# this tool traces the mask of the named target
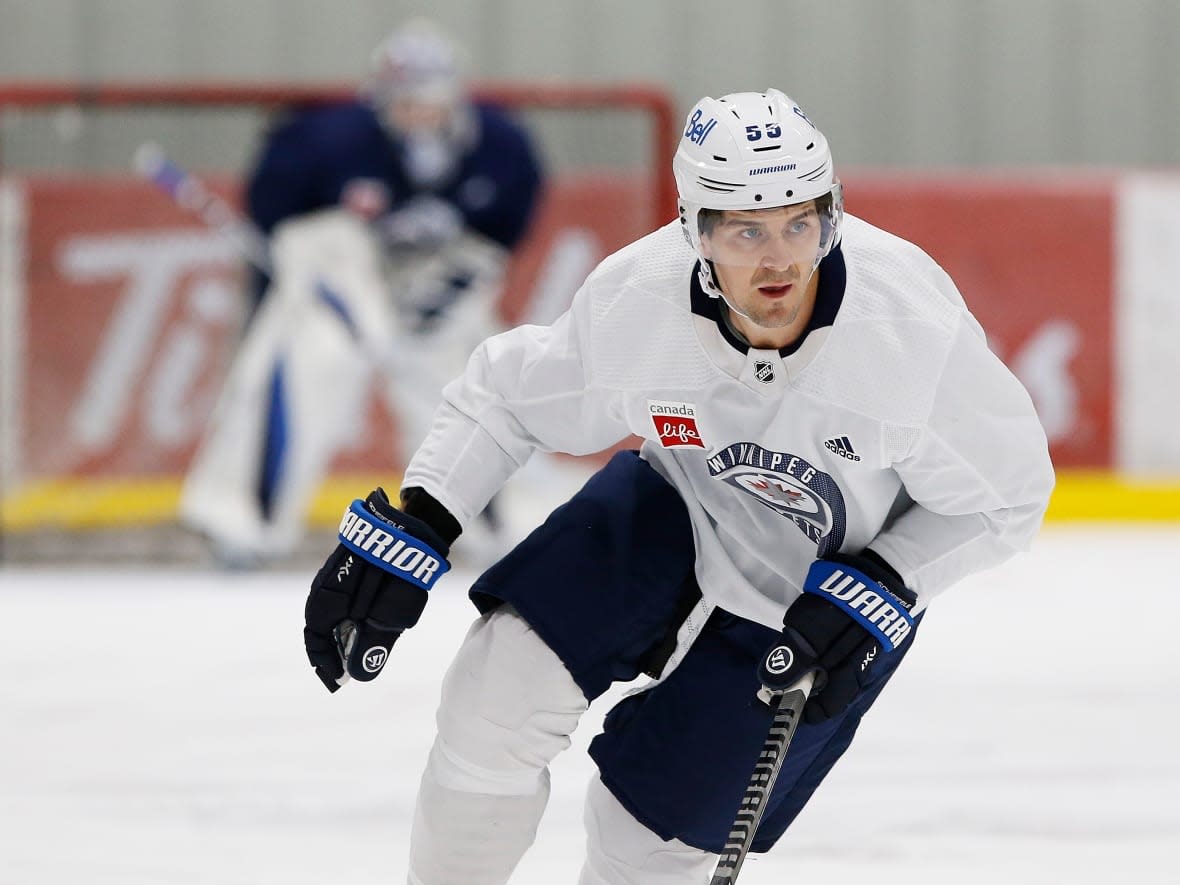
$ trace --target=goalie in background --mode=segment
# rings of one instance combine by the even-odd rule
[[[268,136],[248,183],[247,200],[250,218],[270,239],[270,267],[256,269],[254,311],[206,434],[186,476],[180,507],[181,523],[207,537],[221,561],[238,566],[256,565],[291,552],[302,536],[307,505],[334,458],[356,436],[355,420],[377,378],[389,400],[401,437],[390,442],[404,463],[423,439],[444,383],[461,373],[474,346],[501,328],[497,306],[510,251],[521,241],[537,206],[543,176],[528,133],[502,110],[469,98],[456,45],[431,24],[417,19],[397,30],[375,51],[369,80],[356,101],[301,109],[279,121]],[[495,546],[495,520],[490,510],[485,513],[485,545]]]

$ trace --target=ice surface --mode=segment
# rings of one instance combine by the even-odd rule
[[[463,592],[472,572],[453,573],[436,591],[422,622],[400,641],[381,680],[327,695],[306,665],[301,644],[302,608],[309,572],[236,574],[165,571],[9,570],[0,571],[0,884],[177,885],[184,883],[315,885],[333,881],[402,883],[412,801],[429,742],[440,675],[473,616]],[[1044,531],[1033,552],[960,585],[932,607],[909,660],[863,725],[858,740],[775,851],[747,861],[741,884],[873,882],[877,884],[1180,883],[1180,754],[1176,753],[1180,692],[1176,671],[1180,591],[1175,585],[1180,529],[1051,529]],[[583,751],[609,703],[598,703],[553,769],[554,793],[537,842],[512,881],[524,885],[575,883],[582,851],[580,792],[593,771]]]

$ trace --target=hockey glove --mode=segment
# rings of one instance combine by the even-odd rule
[[[446,557],[450,548],[428,524],[393,507],[383,489],[378,488],[363,501],[357,500],[346,510],[340,528],[338,545],[313,580],[305,609],[304,641],[309,661],[329,691],[335,692],[349,677],[368,682],[378,676],[399,633],[415,624],[424,609],[430,588],[450,567]]]
[[[778,644],[767,652],[759,666],[759,677],[765,690],[772,694],[786,690],[809,671],[817,671],[816,683],[803,712],[804,721],[815,724],[841,714],[864,688],[873,682],[884,657],[907,643],[915,622],[909,613],[917,598],[885,562],[871,552],[860,556],[839,554],[813,563],[804,582],[803,592],[786,611],[782,635]]]
[[[386,246],[393,249],[424,250],[437,250],[456,239],[464,228],[464,218],[457,206],[441,198],[430,195],[417,195],[403,205],[377,219],[378,230]]]

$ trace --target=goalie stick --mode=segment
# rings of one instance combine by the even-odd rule
[[[710,885],[732,885],[736,880],[765,809],[765,805],[780,771],[787,750],[797,728],[801,713],[813,685],[814,673],[808,673],[793,686],[777,696],[772,706],[773,714],[771,725],[739,807],[720,858],[710,881]]]
[[[134,153],[133,164],[136,171],[171,197],[178,206],[196,215],[212,229],[232,242],[246,260],[259,270],[270,275],[270,263],[266,237],[253,223],[210,189],[205,182],[170,159],[160,145],[154,142],[145,142]]]

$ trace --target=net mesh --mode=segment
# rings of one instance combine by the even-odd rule
[[[60,561],[64,557],[188,561],[201,549],[198,541],[177,531],[174,516],[181,481],[233,353],[244,309],[242,265],[219,235],[134,173],[132,160],[141,144],[156,143],[181,167],[196,172],[220,198],[237,207],[243,171],[249,168],[274,117],[294,106],[351,98],[354,90],[330,86],[253,85],[103,86],[0,83],[0,378],[0,556],[10,561]],[[510,322],[560,310],[561,297],[538,306],[538,293],[574,287],[604,255],[674,217],[674,191],[668,167],[676,128],[669,98],[656,88],[629,86],[481,84],[475,95],[505,107],[531,131],[550,181],[536,223],[514,260],[502,310]],[[311,506],[312,531],[334,521],[341,495],[350,495],[372,475],[396,478],[398,469],[381,446],[343,453]],[[371,435],[379,436],[391,420],[373,409]]]

